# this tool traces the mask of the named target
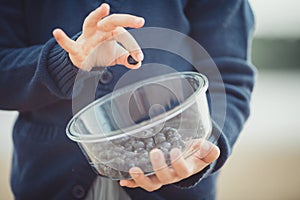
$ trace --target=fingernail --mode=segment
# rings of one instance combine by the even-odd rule
[[[140,62],[141,61],[145,58],[144,57],[143,53],[139,53],[137,56],[137,58]]]
[[[124,186],[127,185],[127,181],[122,180],[121,182],[120,180],[120,186]]]
[[[202,146],[201,144],[201,148],[197,153],[199,157],[200,159],[201,157],[201,159],[206,157],[210,151],[212,146],[212,145],[211,143],[207,141],[203,141]]]
[[[105,3],[101,3],[103,4],[100,6],[104,6],[108,8],[110,7],[109,4]]]
[[[159,154],[158,150],[152,150],[152,152],[150,154],[151,159],[155,161],[158,161],[160,158],[160,152]]]
[[[131,174],[133,178],[138,178],[140,174],[134,173]]]
[[[204,141],[202,145],[202,149],[206,152],[207,152],[211,149],[211,145],[212,146],[210,142],[206,141]]]
[[[181,151],[177,148],[173,148],[175,149],[172,149],[171,155],[172,153],[172,158],[175,160],[179,158],[181,154]]]
[[[139,177],[141,172],[140,171],[138,168],[134,167],[135,168],[131,168],[130,171],[131,176],[135,178]]]
[[[144,23],[144,18],[139,17],[135,19],[135,23],[137,24],[141,24]]]

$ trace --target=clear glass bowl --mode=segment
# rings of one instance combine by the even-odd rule
[[[176,72],[140,81],[115,91],[91,103],[76,114],[70,121],[66,129],[67,134],[70,139],[78,143],[89,162],[100,175],[109,177],[115,180],[126,179],[130,179],[129,169],[134,166],[140,167],[147,175],[153,174],[153,170],[149,157],[149,152],[156,147],[164,153],[167,164],[171,165],[169,153],[172,148],[178,148],[182,150],[183,156],[188,157],[196,151],[191,148],[193,142],[199,142],[209,137],[212,128],[206,95],[206,91],[208,87],[208,81],[206,77],[196,72]]]

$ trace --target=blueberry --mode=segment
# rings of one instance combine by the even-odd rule
[[[149,130],[145,130],[145,135],[143,136],[147,137],[150,137],[154,135],[155,133],[155,129],[147,129]]]
[[[149,159],[149,155],[148,151],[144,150],[145,151],[142,151],[138,154],[137,159]]]
[[[138,133],[137,138],[135,135],[132,137],[127,136],[122,138],[117,139],[112,142],[100,147],[95,145],[92,150],[101,160],[105,160],[106,162],[110,161],[112,166],[103,165],[103,163],[99,168],[99,172],[102,174],[115,179],[129,179],[130,175],[128,172],[131,167],[137,166],[141,168],[145,173],[149,173],[153,172],[153,170],[149,156],[149,152],[153,149],[156,148],[160,149],[163,153],[167,164],[170,165],[170,157],[169,153],[172,148],[178,148],[182,150],[185,148],[185,144],[178,130],[174,128],[173,124],[178,124],[176,120],[181,119],[177,115],[175,119],[170,121],[168,125],[161,129],[161,126],[156,126]]]
[[[120,172],[119,171],[114,169],[110,167],[106,168],[109,169],[107,171],[108,175],[112,178],[119,178],[120,176]]]
[[[165,155],[169,153],[169,150],[165,148],[160,146],[161,147],[158,147]]]
[[[145,149],[141,150],[137,153],[140,155],[148,155],[148,151]]]
[[[157,133],[154,137],[154,138],[157,137],[165,137],[165,134],[162,132]]]
[[[175,129],[170,127],[166,127],[168,128],[164,129],[165,134],[167,138],[170,138],[178,134],[178,131]]]
[[[155,136],[154,140],[156,144],[159,144],[165,141],[166,140],[165,136],[160,135],[156,135],[158,136]]]
[[[145,146],[143,142],[141,141],[136,141],[136,142],[132,144],[133,148],[136,150],[142,148],[146,147]]]
[[[183,150],[185,147],[185,145],[183,141],[182,140],[178,140],[171,143],[172,148],[177,148],[181,150]]]
[[[148,137],[150,138],[146,138],[145,137],[144,142],[146,145],[150,143],[153,143],[154,141],[152,137]]]
[[[127,58],[127,61],[130,65],[134,65],[138,64],[138,60],[137,62],[130,54]]]
[[[134,150],[133,146],[129,145],[125,147],[125,150],[129,152],[132,152]]]
[[[131,177],[129,173],[128,172],[120,171],[120,175],[119,179],[130,179]]]
[[[123,159],[122,159],[118,157],[117,157],[112,160],[112,164],[111,164],[114,168],[119,169],[123,169],[124,168],[124,164],[125,164]]]
[[[106,151],[102,151],[98,153],[97,156],[101,161],[107,161],[109,159],[109,155],[107,154],[110,154]]]
[[[169,150],[171,148],[171,144],[169,142],[165,141],[163,143],[159,144],[159,147]]]
[[[140,153],[145,151],[145,149],[143,148],[138,148],[133,151],[136,153]]]
[[[175,132],[174,135],[176,138],[181,139],[183,137],[177,132]]]
[[[118,146],[116,147],[115,147],[114,151],[117,153],[122,155],[125,150],[123,146]]]
[[[125,150],[129,151],[133,151],[134,150],[134,146],[133,146],[135,142],[134,140],[131,140],[127,142],[127,144],[126,142],[124,146]]]
[[[148,142],[146,145],[146,150],[149,151],[150,151],[155,147],[154,142]]]
[[[168,140],[168,142],[173,143],[179,140],[179,138],[172,136],[174,137],[170,137]]]
[[[136,153],[129,151],[124,151],[124,155],[125,159],[132,160],[136,155]]]
[[[140,167],[144,172],[145,170],[145,169],[149,168],[149,165],[151,165],[148,158],[141,158],[137,160],[136,165],[136,166]]]
[[[110,150],[106,152],[109,160],[113,159],[120,156],[120,153],[119,153],[115,151]]]
[[[135,166],[135,162],[134,159],[125,159],[125,163],[124,168],[125,171],[129,171],[129,169]]]

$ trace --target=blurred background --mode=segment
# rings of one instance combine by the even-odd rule
[[[300,0],[250,0],[256,17],[256,27],[252,53],[253,62],[258,68],[257,80],[252,99],[252,113],[234,148],[233,153],[221,171],[218,190],[218,200],[300,200],[300,116],[300,14],[299,10],[300,6]],[[0,111],[0,200],[9,200],[13,199],[9,185],[9,178],[12,150],[11,129],[17,113],[15,112]]]
[[[300,200],[300,116],[300,11],[300,0],[250,0],[256,17],[256,23],[255,38],[253,43],[252,56],[253,63],[258,67],[258,76],[252,99],[252,113],[246,125],[237,142],[232,155],[222,170],[219,182],[218,200]]]

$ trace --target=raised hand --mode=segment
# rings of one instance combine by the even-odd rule
[[[84,21],[81,34],[76,41],[71,39],[60,29],[55,29],[53,32],[54,37],[58,43],[64,50],[68,52],[70,59],[74,65],[80,69],[89,71],[94,65],[106,67],[107,66],[112,66],[116,64],[120,64],[132,69],[140,67],[144,56],[139,46],[136,41],[129,32],[125,29],[126,27],[133,28],[141,28],[144,24],[144,20],[143,18],[127,14],[115,14],[109,15],[109,5],[104,3],[88,15]],[[138,63],[134,65],[128,63],[127,59],[130,54]]]

